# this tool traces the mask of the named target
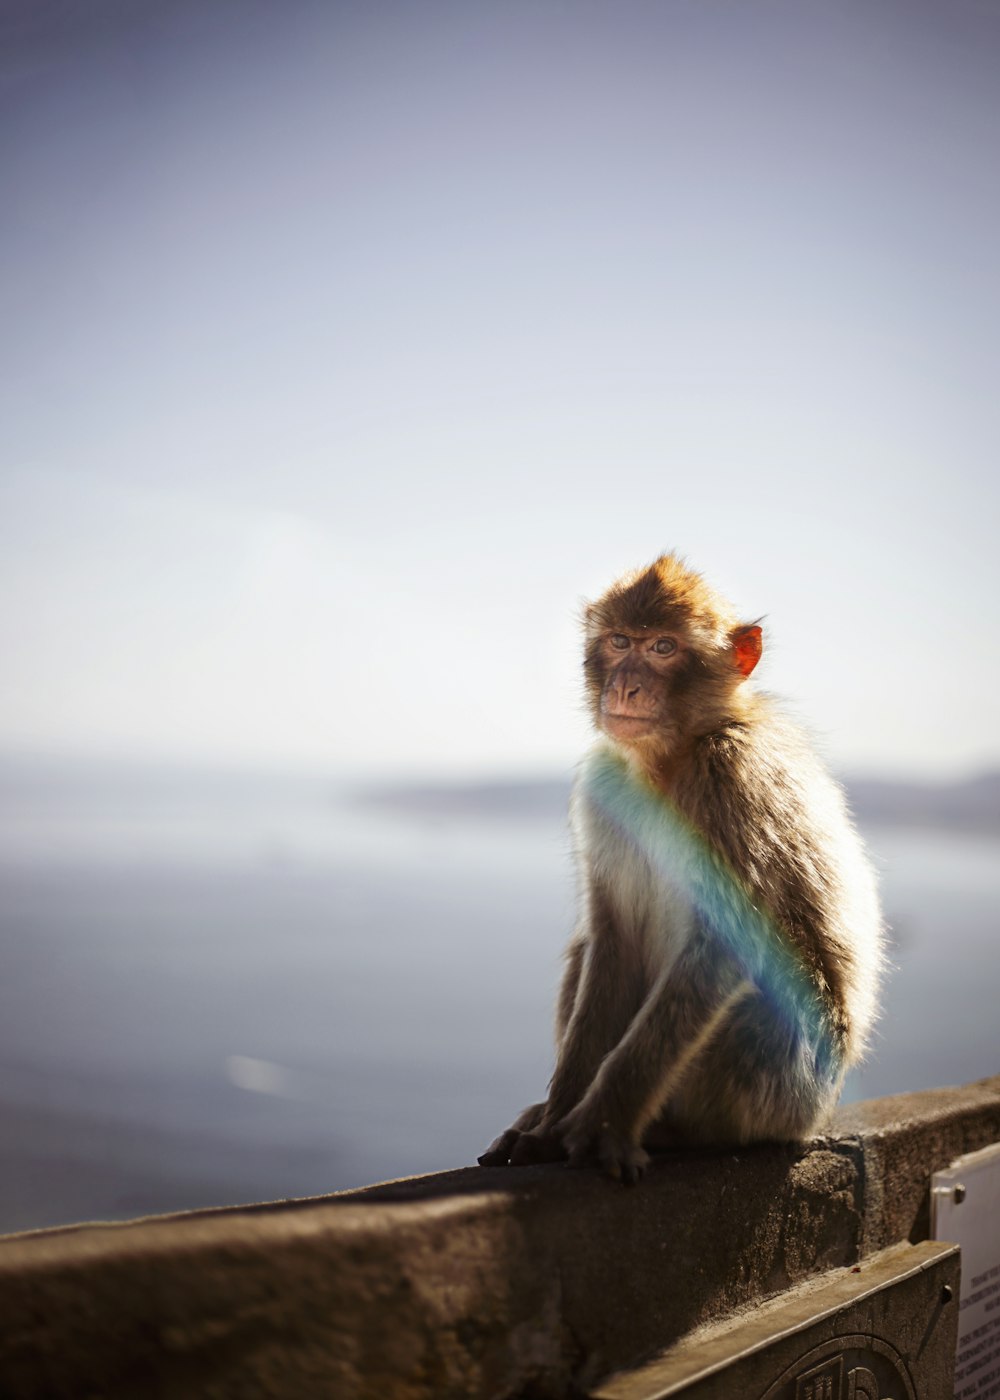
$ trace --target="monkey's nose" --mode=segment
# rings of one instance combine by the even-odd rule
[[[641,684],[636,684],[633,688],[626,690],[625,695],[626,702],[634,699],[641,689]]]

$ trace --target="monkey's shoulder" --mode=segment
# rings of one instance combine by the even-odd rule
[[[679,784],[677,796],[680,807],[697,821],[699,805],[712,804],[712,826],[729,812],[743,823],[763,829],[775,824],[786,835],[789,826],[807,825],[816,818],[841,825],[849,820],[843,789],[832,776],[805,732],[771,703],[761,704],[750,723],[738,719],[703,737],[696,746],[688,774]]]
[[[806,734],[777,710],[747,730],[735,724],[704,740],[696,760],[702,770],[694,774],[689,792],[680,793],[681,806],[693,826],[711,833],[713,847],[745,886],[790,924],[829,929],[851,918],[871,931],[881,928],[874,871],[852,819],[843,788],[830,773]]]
[[[806,734],[776,707],[761,703],[750,722],[736,718],[698,740],[668,793],[658,787],[614,745],[603,740],[592,747],[579,768],[571,800],[572,820],[601,818],[633,828],[652,823],[676,829],[678,821],[694,820],[701,829],[712,829],[727,809],[745,820],[764,815],[770,810],[792,814],[820,795],[825,805],[845,809],[843,792],[823,764]],[[705,803],[712,809],[699,814]]]
[[[777,711],[756,713],[752,726],[733,721],[700,741],[686,771],[669,795],[654,785],[611,744],[597,743],[580,767],[571,802],[571,820],[578,851],[589,860],[597,853],[603,867],[626,851],[640,850],[662,874],[686,884],[705,875],[717,860],[750,888],[766,885],[773,891],[788,877],[822,868],[826,879],[836,876],[833,867],[865,860],[841,790],[813,749],[804,733]]]
[[[698,740],[694,750],[695,762],[708,767],[718,776],[730,775],[742,782],[747,780],[748,771],[764,769],[770,771],[806,767],[811,771],[825,769],[809,736],[769,695],[759,694],[754,696],[748,716],[732,718]]]

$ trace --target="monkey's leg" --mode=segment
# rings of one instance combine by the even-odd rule
[[[815,1007],[783,1005],[781,1016],[763,996],[748,999],[735,1008],[723,1034],[716,1038],[670,1100],[670,1114],[695,1141],[736,1144],[760,1141],[797,1141],[814,1134],[838,1097],[845,1070],[843,1050],[832,1015],[825,1026]]]
[[[649,1160],[640,1145],[643,1133],[691,1067],[725,1027],[735,1008],[756,990],[734,967],[721,966],[717,949],[712,959],[704,947],[687,951],[673,971],[656,984],[620,1042],[604,1060],[586,1096],[554,1127],[574,1163],[597,1161],[607,1172],[628,1182],[637,1180]]]

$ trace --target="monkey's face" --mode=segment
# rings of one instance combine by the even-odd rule
[[[714,728],[737,704],[737,693],[761,655],[761,628],[755,624],[740,627],[730,606],[672,556],[662,556],[653,566],[624,577],[585,610],[586,646],[584,668],[594,725],[614,740],[654,764]]]
[[[710,732],[727,713],[733,713],[736,695],[760,654],[760,627],[735,628],[720,644],[707,645],[682,625],[674,625],[669,631],[662,621],[660,625],[628,630],[615,626],[590,635],[584,664],[595,725],[616,742],[654,763],[675,753],[702,734]]]
[[[596,719],[600,728],[615,740],[627,744],[648,740],[673,728],[669,702],[687,658],[687,649],[681,636],[664,632],[651,634],[645,629],[637,633],[614,631],[600,635],[594,648],[593,662],[601,680]]]

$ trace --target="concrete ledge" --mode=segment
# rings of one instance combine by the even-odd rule
[[[829,1135],[806,1145],[664,1155],[636,1190],[566,1167],[455,1171],[312,1200],[39,1232],[0,1240],[0,1395],[7,1397],[335,1396],[340,1397],[556,1397],[587,1390],[601,1377],[658,1351],[700,1326],[895,1243],[926,1239],[929,1175],[959,1155],[1000,1139],[1000,1076],[970,1086],[868,1102],[841,1110]]]

